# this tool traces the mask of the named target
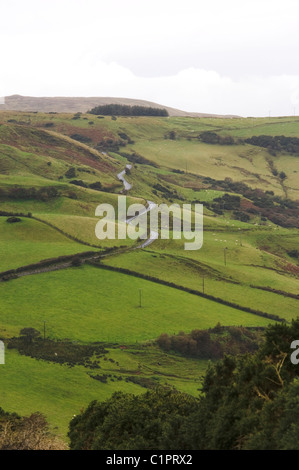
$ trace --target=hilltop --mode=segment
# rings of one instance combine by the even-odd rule
[[[13,95],[5,97],[5,104],[0,106],[0,110],[23,111],[51,112],[64,113],[80,112],[85,113],[90,109],[99,106],[110,104],[115,104],[135,106],[141,106],[165,109],[168,111],[169,116],[192,117],[226,117],[228,118],[237,117],[232,115],[224,116],[202,113],[192,112],[188,112],[159,104],[144,100],[115,97],[35,97],[16,95]]]

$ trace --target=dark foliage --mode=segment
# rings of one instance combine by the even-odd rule
[[[22,200],[34,200],[47,201],[50,199],[56,198],[60,196],[60,192],[57,188],[53,186],[37,188],[33,187],[29,188],[25,187],[13,186],[15,187],[4,188],[0,188],[0,199],[5,200],[5,199]]]
[[[68,178],[72,178],[76,177],[76,171],[74,167],[71,167],[66,171],[65,176]]]
[[[143,377],[136,375],[134,376],[130,376],[126,377],[126,382],[131,382],[145,388],[150,389],[156,389],[157,385],[157,379],[155,378]]]
[[[284,151],[288,153],[295,154],[299,154],[299,138],[295,137],[287,137],[283,135],[279,136],[260,135],[258,136],[253,136],[244,140],[247,143],[257,146],[265,148],[270,149],[275,157],[275,153],[273,151]]]
[[[252,203],[250,203],[241,201],[240,206],[243,213],[246,212],[249,214],[257,214],[283,227],[292,227],[299,228],[299,208],[298,201],[295,201],[275,195],[270,191],[264,191],[260,189],[253,189],[242,182],[235,182],[228,178],[224,180],[214,180],[211,178],[205,178],[204,183],[211,185],[213,189],[217,188],[222,190],[236,193],[242,195]],[[207,208],[212,207],[209,203],[204,203]],[[219,208],[215,206],[215,212],[220,209]]]
[[[164,196],[162,197],[171,201],[174,199],[182,199],[182,198],[175,189],[168,187],[165,186],[159,183],[153,184],[154,194],[156,194],[155,191],[159,191]]]
[[[288,251],[287,253],[290,257],[297,258],[298,260],[299,256],[299,250],[295,249],[294,250]]]
[[[137,153],[135,152],[131,153],[125,152],[118,152],[120,155],[124,157],[129,161],[133,163],[149,165],[154,167],[158,167],[156,164]]]
[[[90,251],[86,252],[79,253],[75,255],[65,255],[40,261],[40,262],[18,267],[18,268],[5,271],[0,273],[0,281],[13,279],[17,278],[19,274],[26,272],[38,272],[45,269],[49,267],[59,267],[60,264],[64,265],[66,263],[73,264],[73,263],[77,264],[77,260],[86,260],[91,258],[98,254],[97,252]],[[113,247],[109,249],[112,251]]]
[[[213,144],[228,145],[233,145],[235,142],[233,137],[231,136],[221,136],[214,132],[210,131],[204,131],[199,135],[198,139],[205,143]]]
[[[128,144],[134,144],[134,141],[124,132],[118,132],[119,137],[123,140],[127,141]]]
[[[104,105],[95,107],[87,113],[98,115],[121,116],[162,116],[164,117],[169,115],[166,109],[155,108],[151,107],[138,106],[134,106],[115,104]]]
[[[290,359],[292,341],[299,339],[299,320],[294,320],[290,325],[276,324],[268,327],[265,332],[263,342],[258,351],[253,354],[232,356],[227,354],[221,360],[210,364],[203,382],[201,399],[197,399],[188,395],[170,390],[157,389],[138,396],[116,392],[110,399],[102,403],[92,402],[85,411],[71,420],[69,428],[70,446],[72,450],[143,450],[170,450],[174,449],[205,450],[299,450],[299,368]],[[235,331],[237,337],[241,332]]]
[[[6,221],[9,223],[14,223],[21,222],[21,219],[18,217],[9,217]]]
[[[157,340],[159,347],[166,351],[178,352],[184,356],[191,357],[196,357],[202,359],[220,359],[226,354],[242,354],[246,352],[253,352],[257,350],[260,339],[260,334],[244,327],[218,327],[218,329],[202,330],[193,330],[188,334],[181,332],[177,335],[169,335],[165,333],[161,334]]]
[[[185,417],[197,408],[199,400],[188,395],[174,391],[157,388],[139,396],[117,392],[108,400],[100,403],[96,401],[92,402],[86,410],[72,419],[69,433],[71,450],[105,450],[166,449],[181,449],[186,448],[185,442],[181,440],[180,429]]]
[[[240,207],[240,202],[241,200],[239,196],[224,194],[224,195],[220,197],[214,198],[212,205],[211,204],[212,209],[225,210],[238,210]]]
[[[71,180],[70,183],[71,184],[85,188],[89,187],[87,186],[89,185],[82,180]]]
[[[88,144],[88,143],[92,142],[92,139],[86,136],[76,133],[74,135],[73,133],[70,137],[75,140],[79,141],[79,142]]]
[[[20,331],[20,336],[10,339],[7,345],[7,349],[17,349],[20,354],[32,357],[33,358],[61,364],[65,364],[72,366],[80,364],[93,368],[98,368],[98,359],[104,356],[107,352],[104,347],[100,344],[81,345],[67,341],[55,341],[47,338],[45,339],[41,338],[40,333],[33,328],[26,328]]]

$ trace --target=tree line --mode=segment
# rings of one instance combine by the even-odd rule
[[[218,359],[223,358],[225,354],[234,352],[234,354],[242,354],[248,352],[253,352],[258,349],[258,345],[260,341],[260,330],[252,330],[242,327],[223,327],[219,324],[215,327],[208,330],[202,330],[196,329],[188,333],[181,331],[176,335],[170,335],[166,333],[161,334],[157,339],[157,343],[160,348],[167,352],[176,352],[186,357],[194,357],[202,359]]]
[[[0,188],[0,199],[9,199],[34,200],[47,201],[50,199],[56,198],[60,196],[60,191],[56,187],[52,186],[45,186],[41,188],[29,187],[19,187],[15,186],[11,188]]]
[[[228,135],[220,135],[213,131],[204,131],[199,134],[197,138],[201,141],[205,143],[211,144],[226,145],[242,144],[247,143],[251,145],[262,147],[267,149],[271,155],[276,156],[276,151],[280,152],[284,151],[291,154],[299,154],[299,137],[290,137],[282,135],[278,136],[264,135],[253,136],[245,139],[239,138],[235,140],[232,136]]]
[[[155,116],[166,117],[169,115],[166,109],[162,108],[147,107],[143,106],[133,105],[135,106],[116,104],[109,104],[97,106],[88,111],[89,114],[101,115],[118,116]]]
[[[276,195],[275,196],[273,191],[264,191],[260,189],[255,189],[251,188],[246,184],[242,182],[234,181],[230,178],[226,178],[223,180],[215,180],[207,176],[203,181],[204,184],[209,184],[212,189],[222,190],[239,194],[250,201],[240,200],[240,207],[243,213],[255,214],[268,219],[275,224],[284,227],[293,227],[298,228],[299,226],[298,218],[299,214],[298,202]],[[225,207],[232,207],[233,199],[225,195],[222,198],[222,206],[224,202],[226,202]],[[213,203],[205,202],[205,206],[214,210],[213,206],[215,199],[218,204],[214,208],[219,211],[222,210],[219,205],[219,198],[215,198]],[[237,204],[237,199],[234,200]]]
[[[299,450],[299,372],[298,365],[293,364],[290,359],[292,341],[299,338],[299,319],[289,325],[277,324],[268,327],[264,334],[264,341],[256,353],[235,356],[227,355],[222,359],[209,365],[199,397],[194,397],[170,388],[160,387],[137,396],[127,393],[117,392],[109,399],[103,402],[94,401],[83,411],[72,419],[69,428],[70,450],[173,450],[177,449],[196,450]]]
[[[282,135],[278,136],[261,135],[257,136],[253,136],[244,140],[244,142],[253,145],[269,149],[275,154],[275,151],[284,151],[292,154],[299,153],[299,138],[295,137],[289,137]]]
[[[299,370],[294,357],[298,359],[298,352],[291,347],[293,341],[299,339],[299,318],[287,325],[278,323],[267,327],[258,350],[249,354],[227,354],[221,359],[214,362],[210,362],[197,397],[181,392],[170,386],[158,386],[144,393],[136,395],[117,391],[109,399],[100,402],[95,400],[71,419],[68,433],[70,450],[265,450],[299,450]],[[21,417],[14,413],[8,413],[0,408],[0,449],[39,450],[63,448],[64,444],[49,433],[47,422],[41,414],[35,413],[28,417]]]

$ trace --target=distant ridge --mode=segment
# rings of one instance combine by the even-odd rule
[[[188,112],[165,106],[144,100],[125,98],[103,97],[32,97],[17,95],[13,95],[5,97],[5,104],[0,104],[0,110],[31,112],[47,112],[70,113],[80,112],[85,113],[92,108],[96,106],[110,104],[118,104],[136,106],[142,106],[167,109],[169,116],[186,117],[205,117],[236,118],[240,116],[232,115],[222,115],[192,112]]]

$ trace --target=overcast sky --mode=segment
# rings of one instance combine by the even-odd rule
[[[29,96],[101,96],[139,98],[188,111],[222,114],[237,114],[243,116],[274,116],[299,114],[299,4],[297,0],[84,0],[0,0],[0,95],[20,94]]]

